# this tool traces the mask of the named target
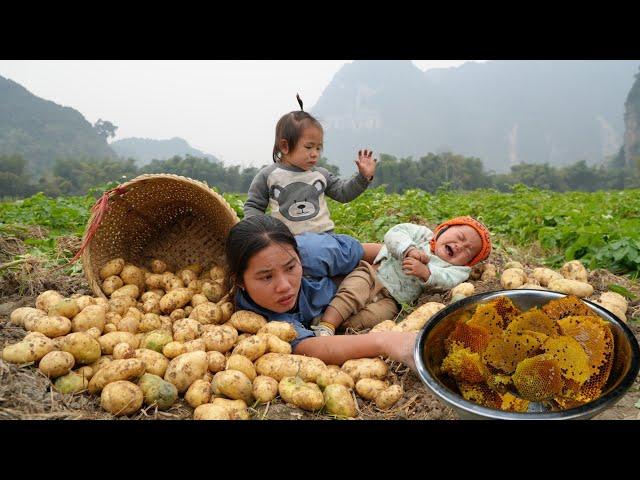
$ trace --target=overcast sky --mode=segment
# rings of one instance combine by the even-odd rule
[[[341,60],[269,61],[264,60],[186,61],[77,61],[13,61],[0,60],[0,75],[15,81],[37,96],[77,110],[93,125],[100,117],[118,126],[116,139],[139,137],[156,139],[183,138],[193,147],[222,159],[227,164],[239,164],[243,166],[258,166],[270,162],[275,124],[284,113],[298,108],[294,93],[299,92],[307,108],[311,109],[340,67],[352,61]],[[414,60],[419,69],[456,67],[466,60]]]

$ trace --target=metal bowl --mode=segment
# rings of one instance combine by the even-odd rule
[[[510,412],[484,407],[464,399],[451,382],[444,381],[435,374],[445,355],[444,340],[454,328],[456,322],[464,312],[473,311],[478,303],[485,303],[501,296],[507,297],[521,310],[539,307],[554,299],[565,297],[562,293],[540,290],[518,289],[482,293],[466,298],[448,306],[435,314],[419,333],[414,348],[414,357],[418,373],[422,381],[440,400],[453,409],[462,419],[512,419],[516,420],[539,419],[551,420],[588,419],[609,408],[619,401],[634,381],[640,369],[640,349],[637,341],[628,326],[606,309],[589,301],[583,300],[591,309],[610,324],[614,339],[614,361],[609,378],[600,397],[584,405],[562,411],[550,411],[540,403],[531,402],[528,412],[522,413]]]

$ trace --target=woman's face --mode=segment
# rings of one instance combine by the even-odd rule
[[[301,284],[302,274],[302,267],[298,257],[291,245],[272,243],[255,255],[249,260],[247,268],[243,276],[243,286],[253,301],[260,306],[276,313],[284,313],[290,310],[295,306]]]

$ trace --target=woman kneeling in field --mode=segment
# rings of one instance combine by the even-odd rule
[[[403,363],[415,369],[413,350],[417,334],[413,332],[379,332],[355,335],[317,336],[311,326],[319,321],[338,289],[331,277],[346,275],[356,268],[363,255],[363,249],[358,241],[346,235],[325,236],[319,237],[310,234],[294,236],[283,222],[269,216],[261,215],[244,219],[232,228],[228,237],[226,249],[228,264],[236,290],[235,299],[237,308],[252,311],[262,315],[270,321],[285,321],[293,325],[297,333],[297,338],[291,342],[293,353],[316,357],[328,364],[340,365],[350,359],[384,356]]]

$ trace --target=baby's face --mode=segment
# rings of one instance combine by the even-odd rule
[[[435,255],[451,264],[459,266],[467,265],[480,251],[482,247],[482,241],[480,236],[475,229],[467,225],[456,225],[448,228],[440,235],[436,241],[435,250]]]

